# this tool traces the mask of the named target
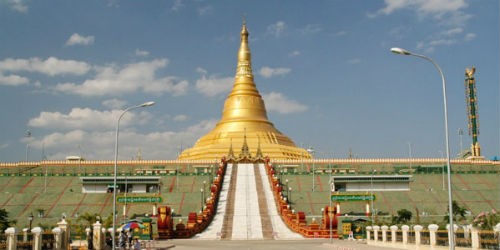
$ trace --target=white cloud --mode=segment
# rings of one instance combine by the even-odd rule
[[[290,57],[295,57],[300,55],[301,54],[300,51],[295,50],[291,52],[287,55]]]
[[[0,62],[0,71],[10,71],[14,72],[21,71],[35,72],[45,74],[50,76],[71,74],[72,75],[81,75],[85,74],[89,71],[91,67],[87,63],[78,61],[70,60],[62,60],[54,57],[50,57],[45,60],[35,57],[28,59],[16,59],[8,58]]]
[[[276,37],[278,37],[282,35],[284,33],[286,26],[285,22],[281,21],[279,21],[274,24],[269,25],[267,28],[267,34],[272,35]]]
[[[396,11],[403,10],[411,10],[416,12],[421,18],[429,15],[443,24],[452,25],[463,25],[467,20],[471,18],[471,15],[466,14],[461,10],[469,7],[465,0],[385,0],[385,6],[377,11],[378,12],[368,14],[369,17],[375,17],[382,14],[387,15],[391,14]]]
[[[213,12],[213,7],[211,6],[203,6],[205,7],[201,7],[197,9],[199,15],[202,16],[210,14]]]
[[[28,7],[25,0],[6,0],[6,2],[10,7],[13,10],[22,13],[27,13],[28,11]]]
[[[447,30],[443,32],[443,35],[448,36],[452,36],[457,35],[463,32],[463,29],[461,28],[454,28]]]
[[[353,59],[349,59],[347,62],[350,64],[358,64],[362,62],[361,59],[357,58],[351,58]]]
[[[29,79],[21,76],[15,75],[10,75],[4,76],[0,71],[0,85],[12,86],[16,86],[28,84],[29,83]]]
[[[451,45],[456,43],[457,41],[454,39],[435,39],[437,40],[433,40],[429,42],[429,45],[433,46],[444,45]]]
[[[127,103],[126,101],[122,100],[121,100],[114,98],[115,99],[111,99],[103,101],[102,104],[104,107],[112,109],[123,109]]]
[[[65,44],[68,46],[81,45],[91,45],[93,44],[95,39],[94,36],[83,36],[77,33],[73,33],[70,37],[66,42]]]
[[[291,72],[291,69],[289,68],[273,68],[265,66],[259,70],[259,74],[263,77],[266,78],[270,78],[274,76],[282,76],[286,75]]]
[[[465,37],[465,41],[470,41],[474,39],[476,38],[474,37],[478,36],[474,33],[467,33]]]
[[[176,115],[173,119],[174,121],[179,122],[185,121],[189,118],[188,117],[187,115],[180,114],[182,115]]]
[[[89,130],[102,130],[114,128],[116,123],[116,120],[123,111],[121,110],[112,110],[104,111],[94,110],[87,108],[73,108],[67,115],[59,112],[51,112],[45,111],[40,113],[38,117],[33,118],[27,123],[31,127],[43,128],[47,129],[62,130],[86,129]],[[147,111],[142,111],[140,112],[131,112],[122,118],[120,125],[124,127],[133,122],[145,124],[152,117]]]
[[[135,51],[135,55],[138,56],[146,57],[147,56],[150,54],[149,51],[137,49]]]
[[[196,70],[197,73],[203,74],[207,74],[209,72],[205,69],[200,67],[197,67]]]
[[[271,92],[272,93],[264,94],[263,97],[267,111],[274,111],[279,113],[286,114],[302,112],[308,109],[308,107],[294,100],[289,99],[281,93]]]
[[[158,60],[145,61],[127,65],[122,68],[114,65],[97,68],[98,72],[94,79],[85,80],[82,84],[70,83],[62,83],[57,85],[54,89],[59,92],[75,94],[85,96],[96,96],[124,94],[142,91],[146,93],[159,94],[166,92],[176,95],[183,95],[187,90],[188,82],[174,77],[156,78],[156,71],[165,67],[168,63],[168,59],[156,59]]]
[[[215,76],[211,76],[207,78],[204,74],[201,78],[196,81],[196,89],[201,93],[206,96],[212,97],[220,94],[224,94],[229,92],[229,91],[232,87],[234,79],[233,77],[221,77],[219,78]]]
[[[379,13],[388,15],[398,10],[405,9],[414,9],[419,12],[426,13],[433,13],[454,12],[466,7],[468,7],[464,0],[384,0],[386,6],[378,11]]]
[[[215,127],[217,120],[204,120],[181,131],[166,131],[146,133],[138,133],[132,128],[123,127],[120,131],[119,160],[126,160],[135,158],[140,150],[143,159],[171,159],[176,158],[181,146],[191,145],[200,137]],[[104,131],[95,131],[91,130],[75,129],[65,133],[55,132],[33,140],[30,144],[32,147],[40,149],[43,147],[49,159],[54,160],[60,160],[69,155],[82,155],[85,159],[92,160],[111,160],[114,155],[115,132],[112,128]]]
[[[172,11],[178,11],[184,7],[185,6],[182,0],[175,0],[171,8]]]
[[[318,24],[308,24],[303,28],[299,31],[304,35],[308,35],[317,33],[322,31],[324,29]]]
[[[347,34],[347,32],[343,30],[337,32],[333,35],[336,36],[343,36]]]

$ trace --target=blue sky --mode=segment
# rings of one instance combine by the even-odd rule
[[[265,101],[269,118],[277,128],[303,147],[314,147],[317,157],[346,158],[350,150],[358,158],[408,157],[411,149],[412,157],[440,157],[444,151],[444,129],[441,78],[431,63],[415,57],[393,55],[390,47],[400,47],[431,57],[442,67],[447,83],[451,154],[456,155],[460,149],[469,147],[471,140],[466,131],[460,138],[458,129],[467,130],[464,84],[464,69],[475,65],[479,105],[480,141],[485,157],[499,156],[499,2],[491,0],[470,1],[466,0],[304,1],[205,1],[201,0],[141,1],[124,0],[96,1],[70,1],[0,0],[0,114],[0,162],[24,161],[28,149],[28,160],[63,159],[69,155],[81,155],[88,159],[113,160],[115,122],[124,108],[153,100],[157,105],[127,113],[120,123],[120,159],[135,159],[139,151],[144,159],[174,159],[181,148],[191,147],[197,139],[212,129],[220,118],[224,101],[232,86],[235,71],[242,17],[246,17],[256,85]]]

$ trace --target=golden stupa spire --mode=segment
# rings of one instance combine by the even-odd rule
[[[273,124],[268,120],[266,109],[263,99],[256,87],[252,71],[251,54],[248,41],[249,33],[247,29],[245,18],[243,22],[240,34],[240,47],[238,52],[236,72],[233,87],[225,102],[221,118],[214,129],[199,139],[193,147],[185,150],[179,157],[179,159],[209,159],[220,158],[226,155],[231,150],[234,142],[236,147],[244,147],[248,149],[249,156],[259,148],[262,154],[271,158],[269,159],[294,159],[311,158],[310,154],[304,149],[296,147],[292,140],[275,128]]]

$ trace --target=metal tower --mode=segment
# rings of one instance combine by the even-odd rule
[[[478,110],[476,89],[476,85],[474,76],[475,70],[474,65],[471,69],[467,68],[465,70],[465,94],[467,106],[468,124],[468,132],[470,136],[471,134],[472,139],[471,152],[471,157],[481,157],[480,146],[478,141],[479,129]]]

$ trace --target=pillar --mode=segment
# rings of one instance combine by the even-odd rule
[[[60,222],[57,223],[58,226],[61,230],[61,248],[63,249],[67,249],[69,246],[69,229],[68,224],[65,220],[64,217]]]
[[[91,228],[87,227],[86,229],[85,227],[86,237],[86,242],[87,248],[90,248],[89,243],[90,237],[93,237],[93,234],[91,234]],[[93,244],[92,242],[92,246],[93,248]]]
[[[31,230],[31,231],[33,235],[33,242],[32,249],[35,250],[41,250],[42,248],[42,230],[40,227],[36,227]]]
[[[390,225],[391,235],[391,243],[395,244],[397,239],[396,233],[397,235],[398,226],[394,225],[392,225],[391,227]]]
[[[104,245],[102,243],[102,239],[103,237],[101,227],[102,229],[102,225],[98,220],[97,222],[93,224],[93,241],[92,239],[94,249],[97,250],[102,250]]]
[[[23,242],[28,242],[28,233],[29,229],[27,228],[23,228]]]
[[[453,234],[454,237],[452,238],[455,240],[455,244],[454,244],[456,247],[456,236],[455,234],[458,228],[458,225],[454,223],[453,226],[453,230],[450,230],[450,224],[448,224],[447,223],[446,228],[448,232],[448,237],[451,238],[450,235],[451,234]]]
[[[474,249],[479,249],[480,247],[479,230],[477,228],[473,227],[472,226],[471,233],[471,248]]]
[[[16,250],[17,248],[17,239],[16,232],[17,234],[16,228],[12,227],[9,227],[4,231],[6,235],[6,243],[7,241],[6,249],[9,250]]]
[[[415,245],[418,246],[421,244],[421,232],[423,228],[424,227],[420,225],[416,225],[412,228],[415,230]]]
[[[101,236],[102,234],[101,239],[101,244],[103,247],[104,249],[106,246],[106,232],[107,232],[105,227],[102,227],[101,230],[102,233]]]
[[[407,244],[408,242],[408,235],[409,227],[408,225],[404,225],[401,227],[402,231],[403,244]]]
[[[382,242],[385,242],[383,243],[387,242],[387,232],[389,228],[387,225],[383,225],[382,227],[381,225],[382,235]]]
[[[431,224],[428,226],[430,237],[430,246],[436,246],[437,242],[436,240],[438,238],[436,237],[437,231],[439,227],[437,224]]]
[[[496,224],[493,228],[493,229],[495,233],[495,238],[497,238],[497,241],[500,237],[500,235],[497,236],[497,234],[500,234],[500,223]],[[500,241],[499,243],[499,248],[500,246]]]
[[[378,233],[380,229],[380,227],[376,225],[377,226],[373,226],[374,234],[374,241],[377,242],[378,240]]]
[[[62,250],[61,246],[62,242],[62,230],[59,228],[57,227],[52,229],[52,233],[54,234],[54,241],[55,239],[54,248],[56,250]]]
[[[367,226],[366,228],[366,232],[367,236],[366,235],[367,241],[367,242],[371,241],[371,232],[372,228],[371,226]]]

